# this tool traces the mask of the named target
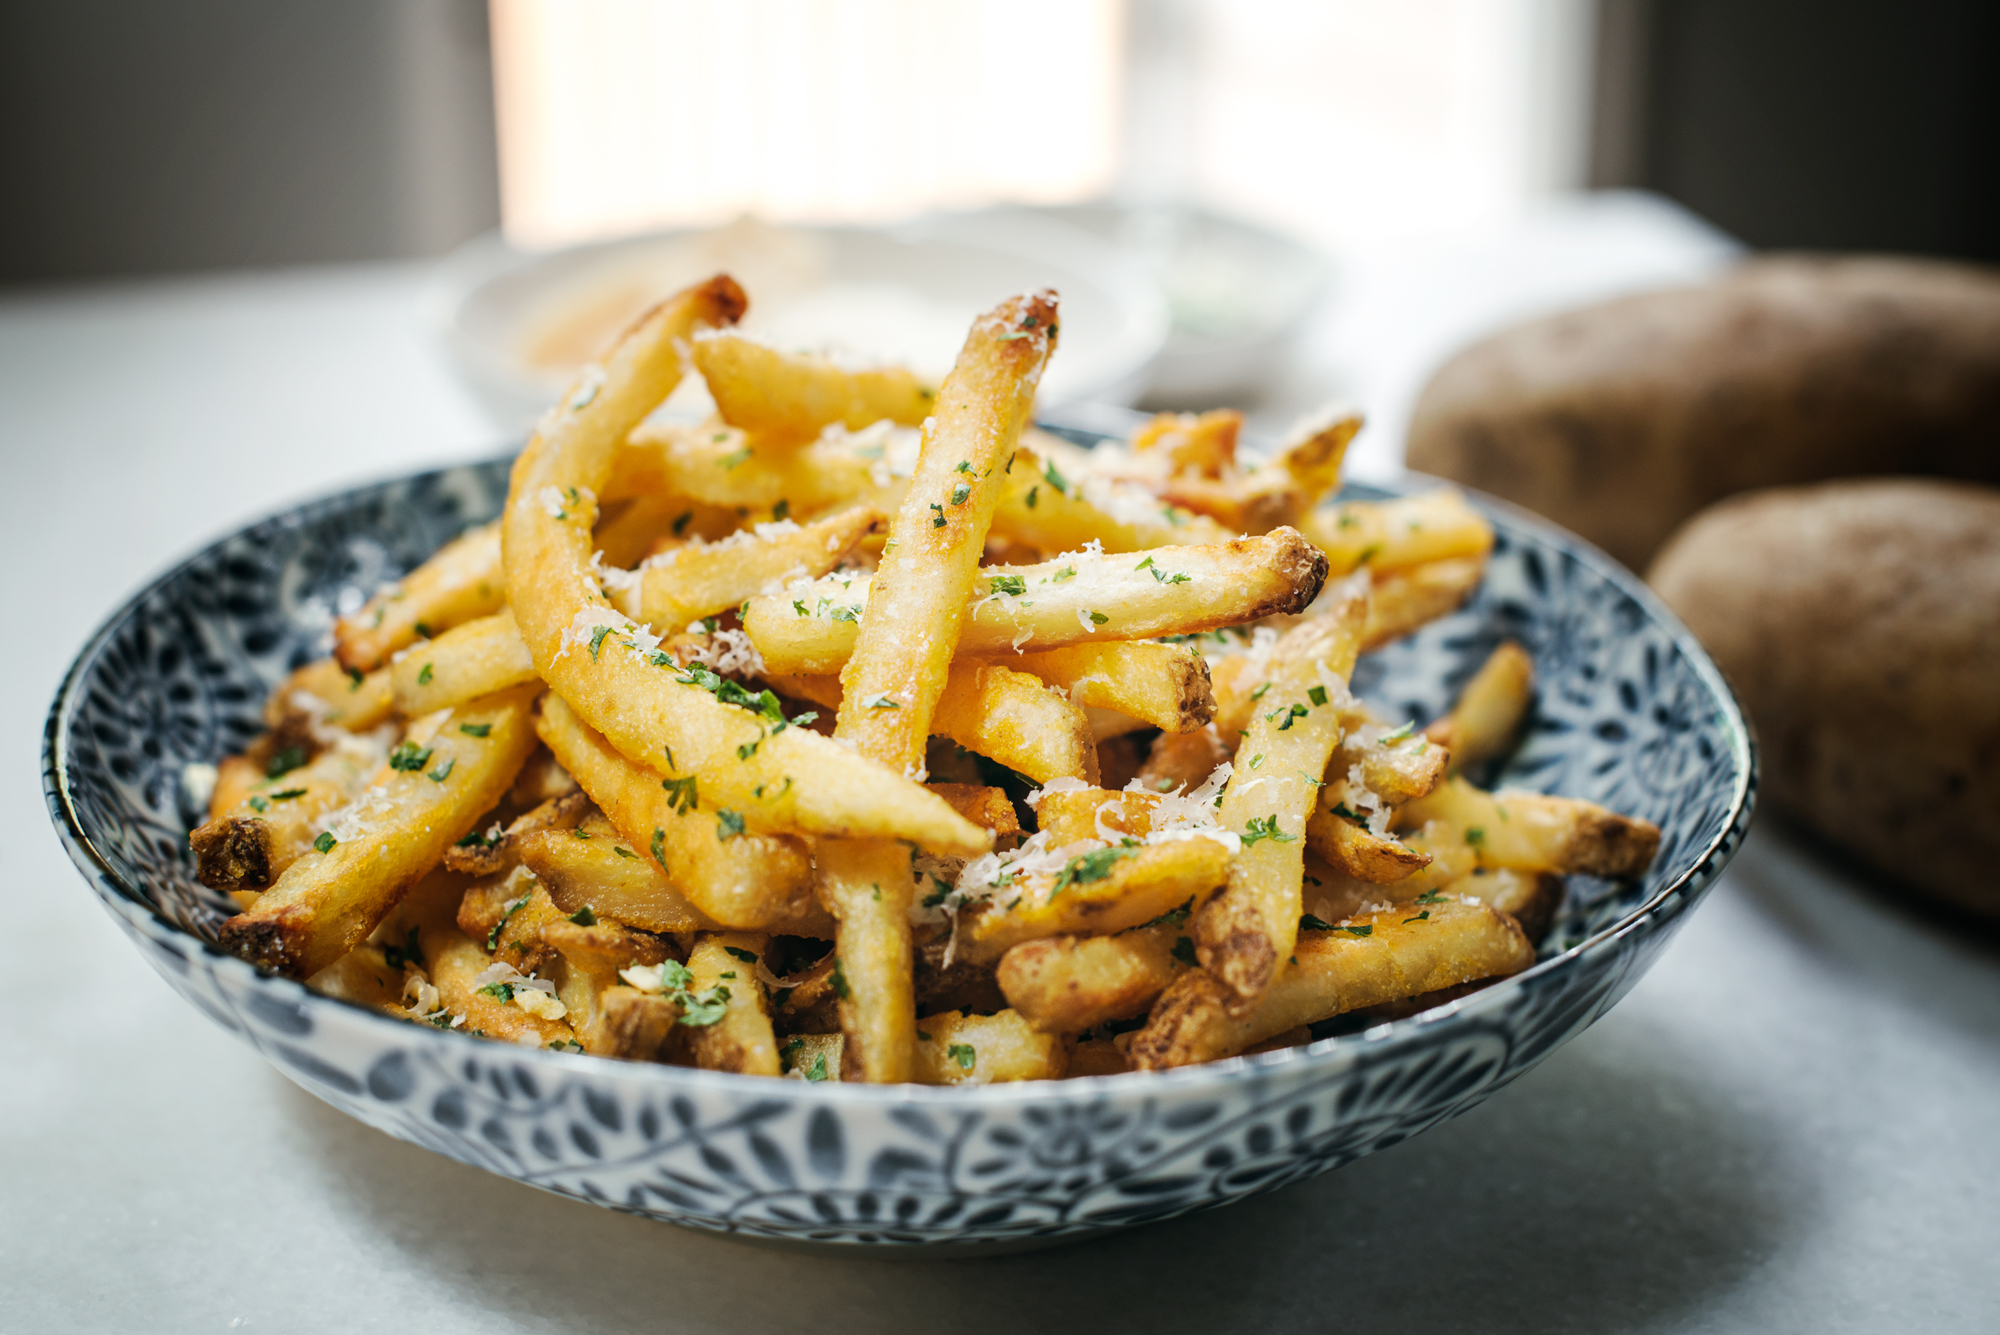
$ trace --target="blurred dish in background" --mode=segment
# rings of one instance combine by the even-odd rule
[[[445,338],[458,367],[495,417],[511,428],[532,421],[590,359],[651,303],[711,273],[728,270],[759,295],[744,328],[784,347],[847,355],[860,348],[941,379],[959,350],[967,317],[1009,293],[1048,285],[1060,291],[1064,307],[1063,362],[1052,366],[1040,394],[1047,406],[1080,401],[1130,404],[1146,390],[1169,329],[1167,305],[1145,263],[1102,238],[1029,209],[937,217],[893,228],[775,226],[747,218],[721,228],[668,232],[525,256],[491,235],[464,246],[445,266]],[[709,405],[690,400],[685,407],[698,417]]]

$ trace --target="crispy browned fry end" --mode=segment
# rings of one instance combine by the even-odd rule
[[[443,1009],[465,1019],[459,1030],[505,1041],[519,1041],[530,1036],[542,1046],[577,1042],[574,1030],[564,1019],[548,1020],[532,1014],[512,1000],[502,1000],[477,988],[474,981],[493,961],[480,944],[453,926],[425,926],[421,930],[420,940],[432,982],[437,988]]]
[[[782,1034],[821,1033],[839,1029],[838,998],[834,990],[832,976],[837,957],[830,951],[826,956],[811,965],[781,978],[781,985],[772,991],[771,1000],[774,1028]]]
[[[1304,508],[1304,497],[1290,474],[1282,469],[1264,468],[1217,479],[1188,474],[1175,475],[1155,488],[1163,500],[1198,514],[1208,515],[1227,528],[1247,534],[1262,534],[1282,526],[1296,525]]]
[[[343,667],[369,673],[384,665],[392,654],[426,636],[439,634],[460,623],[497,612],[504,600],[499,524],[489,522],[448,543],[398,583],[382,591],[351,616],[342,618],[335,624],[335,654]]]
[[[1398,827],[1422,827],[1427,844],[1458,838],[1475,849],[1481,866],[1619,878],[1639,877],[1651,864],[1659,846],[1660,829],[1649,821],[1622,816],[1587,800],[1511,791],[1487,793],[1455,776],[1427,797],[1399,808],[1395,820]]]
[[[703,1068],[753,1075],[778,1076],[781,1072],[771,1018],[757,972],[769,938],[757,933],[717,933],[697,936],[686,965],[693,977],[689,990],[698,993],[717,987],[727,988],[727,1010],[715,1024],[692,1026],[684,1037],[692,1063]]]
[[[943,798],[960,814],[975,824],[994,831],[996,848],[1010,849],[1016,845],[1022,833],[1017,812],[1004,790],[980,785],[933,782],[926,786]]]
[[[920,425],[931,410],[936,394],[902,366],[848,370],[822,357],[788,353],[730,330],[699,334],[693,342],[692,355],[724,420],[775,442],[796,444],[813,439],[827,426],[838,423],[854,431],[885,419],[907,426]]]
[[[739,815],[732,823],[722,813],[697,807],[700,775],[671,787],[657,772],[628,761],[576,714],[559,696],[546,697],[537,727],[542,739],[639,855],[650,858],[707,917],[728,927],[753,928],[798,915],[810,901],[811,864],[802,842],[794,836],[749,833]]]
[[[1291,1028],[1352,1010],[1489,977],[1519,972],[1533,962],[1534,952],[1513,920],[1482,904],[1452,902],[1413,913],[1407,905],[1350,919],[1343,928],[1367,928],[1365,937],[1348,930],[1305,932],[1299,937],[1293,957],[1299,962],[1285,967],[1250,1013],[1232,1018],[1223,988],[1206,972],[1192,972],[1175,980],[1156,1002],[1145,1027],[1132,1037],[1127,1053],[1135,1070],[1161,1069],[1229,1057]]]
[[[934,732],[1042,784],[1057,778],[1096,779],[1095,739],[1082,709],[1038,677],[997,663],[972,660],[952,664],[931,724]]]
[[[703,912],[647,857],[632,849],[620,833],[597,817],[570,831],[544,831],[522,837],[519,847],[520,861],[534,872],[566,915],[587,909],[644,931],[663,933],[723,930],[723,926]],[[833,922],[816,903],[807,903],[794,914],[759,925],[761,929],[824,939],[833,937]]]
[[[1450,750],[1452,772],[1479,764],[1507,752],[1526,718],[1532,702],[1534,673],[1532,658],[1517,642],[1503,641],[1464,687],[1451,713],[1431,724],[1424,733],[1430,740]]]
[[[1231,875],[1228,850],[1216,840],[1196,838],[1134,848],[1103,849],[1072,858],[1060,877],[1034,877],[971,908],[960,917],[959,950],[971,961],[991,961],[1022,941],[1061,935],[1111,933],[1143,925],[1190,903],[1198,909]],[[1057,890],[1066,876],[1075,882]],[[1001,896],[1018,895],[1003,903]]]
[[[1428,492],[1379,502],[1359,501],[1336,504],[1307,515],[1300,526],[1327,554],[1335,577],[1366,566],[1380,578],[1384,572],[1461,558],[1484,560],[1494,541],[1492,525],[1453,488],[1441,488]]]
[[[1137,776],[1150,790],[1161,792],[1188,792],[1207,780],[1217,767],[1230,759],[1233,751],[1215,724],[1190,733],[1183,734],[1164,733],[1154,740],[1146,762]]]
[[[297,669],[269,695],[264,706],[265,720],[273,735],[294,738],[312,735],[316,726],[336,727],[353,732],[366,732],[388,720],[394,710],[390,674],[385,668],[359,675],[351,674],[334,658],[314,662]]]
[[[675,1036],[675,1025],[680,1015],[679,1008],[663,997],[619,984],[605,989],[599,999],[600,1012],[595,1029],[595,1046],[585,1043],[586,1051],[594,1055],[644,1061],[664,1061]]]
[[[1363,425],[1365,419],[1356,411],[1343,406],[1321,412],[1296,426],[1277,456],[1275,463],[1290,473],[1301,491],[1303,507],[1310,509],[1338,485],[1346,448]]]
[[[1469,901],[1483,902],[1515,919],[1531,944],[1538,944],[1546,934],[1564,899],[1565,887],[1563,877],[1550,873],[1528,873],[1504,869],[1481,871],[1449,883],[1444,892]]]
[[[1094,1039],[1081,1040],[1072,1045],[1065,1078],[1123,1074],[1130,1070],[1124,1054],[1111,1039]]]
[[[1048,845],[1054,849],[1083,840],[1115,841],[1123,837],[1143,838],[1151,832],[1154,813],[1160,800],[1157,795],[1090,788],[1060,792],[1043,793],[1036,808],[1038,830],[1049,834]]]
[[[1009,664],[1067,692],[1077,705],[1113,710],[1172,733],[1187,733],[1210,722],[1215,705],[1207,662],[1184,646],[1129,642],[1088,644],[1024,655]]]
[[[948,924],[913,928],[913,988],[919,1015],[947,1010],[990,1012],[1004,1008],[1007,1003],[994,978],[993,962],[974,963],[961,951],[953,953],[949,965],[944,961],[952,940]]]
[[[535,689],[530,686],[473,702],[454,712],[431,740],[424,770],[383,770],[373,786],[382,791],[354,836],[302,856],[284,872],[251,911],[226,920],[219,934],[221,946],[257,965],[300,977],[310,976],[367,938],[410,887],[440,862],[444,852],[505,794],[534,743],[529,710]]]
[[[795,1074],[811,1082],[829,1081],[838,1082],[842,1080],[843,1059],[845,1039],[842,1033],[818,1031],[792,1034],[780,1047],[781,1064],[787,1077]]]
[[[189,834],[197,862],[197,878],[217,889],[264,889],[311,847],[325,818],[360,794],[380,760],[375,754],[343,747],[328,747],[307,764],[267,779],[262,773],[242,789],[237,804]]]
[[[1485,574],[1484,557],[1443,560],[1384,575],[1375,580],[1363,650],[1371,651],[1401,638],[1456,610],[1475,590]]]
[[[950,1011],[924,1017],[916,1046],[915,1079],[922,1084],[977,1084],[1062,1078],[1068,1066],[1068,1049],[1060,1037],[1039,1031],[1010,1009],[986,1016]]]
[[[1195,414],[1166,412],[1158,414],[1131,432],[1128,443],[1133,455],[1163,454],[1171,461],[1172,471],[1218,477],[1235,465],[1237,445],[1243,421],[1242,412],[1231,408]]]
[[[1218,811],[1219,822],[1242,837],[1242,848],[1232,862],[1228,886],[1196,914],[1194,936],[1202,966],[1229,995],[1233,1013],[1248,1014],[1292,951],[1302,910],[1304,836],[1326,766],[1345,732],[1347,708],[1345,683],[1355,664],[1358,636],[1367,613],[1367,593],[1351,589],[1286,633],[1272,649],[1267,672],[1270,689],[1258,701]]]
[[[506,826],[497,843],[456,844],[444,855],[444,867],[468,875],[482,877],[504,873],[519,863],[518,845],[527,835],[546,830],[568,830],[580,825],[595,808],[587,794],[578,791],[543,802]]]
[[[1364,881],[1379,884],[1389,884],[1406,878],[1429,864],[1431,857],[1428,853],[1408,847],[1392,836],[1374,834],[1364,826],[1325,810],[1318,810],[1308,821],[1306,832],[1309,846],[1335,869]]]
[[[1184,926],[1164,924],[1108,936],[1092,937],[1064,936],[1024,942],[1005,952],[995,974],[1009,1005],[1039,1030],[1059,1034],[1077,1033],[1104,1023],[1143,1014],[1178,973],[1186,972],[1194,959],[1193,944]]]
[[[636,965],[656,965],[671,955],[662,939],[602,918],[586,926],[563,917],[543,924],[539,932],[546,947],[561,958],[558,995],[568,1009],[567,1019],[589,1054],[650,1059],[657,1054],[666,1029],[646,1047],[649,1028],[643,1009],[634,1009],[621,1028],[608,1027],[607,993],[619,989],[618,971]],[[668,1007],[664,1024],[671,1025],[679,1012],[661,998],[652,997]]]
[[[525,974],[542,974],[553,949],[543,941],[543,928],[566,918],[531,872],[518,866],[507,874],[469,887],[457,914],[458,927],[486,947],[495,960],[511,964]]]
[[[412,717],[537,679],[534,666],[510,611],[503,608],[497,613],[460,624],[413,650],[388,667],[397,711]]]
[[[270,825],[260,818],[225,816],[208,822],[192,831],[189,838],[197,863],[197,878],[202,884],[219,889],[257,888],[268,885],[272,879],[273,839]]]

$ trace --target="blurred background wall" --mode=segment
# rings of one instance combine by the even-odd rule
[[[0,10],[0,282],[439,254],[502,221],[515,241],[544,244],[755,209],[778,216],[854,217],[1000,199],[1181,194],[1276,224],[1323,243],[1501,219],[1551,194],[1590,185],[1653,188],[1756,246],[1856,247],[2000,259],[2000,8],[1985,0],[1400,0],[732,0],[278,0],[68,0]],[[1010,132],[1046,147],[1024,155]]]

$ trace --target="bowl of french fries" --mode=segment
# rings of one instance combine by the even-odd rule
[[[117,610],[81,653],[53,705],[44,776],[56,828],[99,898],[173,988],[311,1092],[383,1131],[534,1186],[663,1220],[760,1239],[923,1248],[1030,1246],[1219,1205],[1342,1165],[1474,1106],[1584,1028],[1634,984],[1735,850],[1752,811],[1755,748],[1728,688],[1695,643],[1630,574],[1579,541],[1504,505],[1429,483],[1342,488],[1341,460],[1360,418],[1332,410],[1268,451],[1241,450],[1239,414],[1138,416],[1122,438],[1037,425],[1034,391],[1061,338],[1056,295],[1031,292],[978,315],[943,381],[776,349],[738,331],[747,296],[720,276],[649,311],[551,407],[519,456],[365,486],[256,523],[180,564]],[[656,413],[686,376],[702,377],[718,413],[695,425]]]

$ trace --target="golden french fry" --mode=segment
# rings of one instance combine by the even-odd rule
[[[1122,553],[1183,544],[1219,544],[1235,535],[1208,517],[1167,504],[1139,486],[1092,480],[1090,491],[1117,510],[1113,512],[1090,497],[1081,481],[1070,479],[1052,457],[1045,458],[1028,438],[1003,471],[1005,491],[995,511],[993,530],[997,536],[1047,552],[1078,551],[1097,541],[1105,552]]]
[[[1328,767],[1328,783],[1321,793],[1321,807],[1328,810],[1345,795],[1335,789],[1345,786],[1355,766],[1359,766],[1362,785],[1392,806],[1429,794],[1444,777],[1452,759],[1450,751],[1421,735],[1411,736],[1400,729],[1364,745],[1350,737],[1336,753]]]
[[[726,989],[726,1010],[714,1023],[691,1027],[686,1042],[697,1067],[753,1075],[777,1076],[782,1074],[771,1019],[757,971],[769,939],[761,934],[733,932],[698,936],[685,964],[694,978],[689,990],[703,992],[713,988]]]
[[[629,967],[658,965],[669,956],[661,939],[604,918],[581,924],[565,916],[541,927],[543,942],[561,958],[559,996],[569,1013],[565,1017],[588,1054],[650,1060],[657,1056],[678,1013],[660,998],[645,997],[656,1006],[621,1006],[613,1002],[611,992],[633,993],[634,989],[619,986],[618,971]]]
[[[1464,687],[1451,713],[1431,724],[1424,733],[1430,740],[1450,750],[1452,772],[1478,764],[1504,753],[1518,734],[1532,703],[1534,672],[1532,658],[1517,642],[1503,641]]]
[[[1256,1005],[1241,1016],[1229,1013],[1230,996],[1211,974],[1192,971],[1175,980],[1154,1006],[1146,1026],[1133,1036],[1127,1052],[1134,1070],[1160,1069],[1229,1057],[1289,1029],[1343,1012],[1488,977],[1519,972],[1533,962],[1534,952],[1513,920],[1482,904],[1447,902],[1413,912],[1410,904],[1350,919],[1335,930],[1313,930],[1300,935],[1292,956],[1298,961],[1281,970]]]
[[[842,440],[817,440],[801,447],[754,438],[739,428],[720,423],[688,424],[652,420],[632,432],[620,463],[622,487],[641,476],[655,478],[661,491],[714,507],[755,512],[779,518],[792,513],[804,514],[875,494],[880,464]]]
[[[674,1039],[680,1010],[663,997],[625,986],[614,986],[603,989],[598,998],[597,1048],[585,1050],[601,1055],[635,1060],[664,1061]]]
[[[1357,501],[1338,503],[1309,514],[1298,527],[1326,553],[1332,578],[1365,566],[1378,574],[1442,561],[1468,559],[1483,562],[1493,543],[1492,525],[1453,488],[1441,489],[1380,502]]]
[[[1047,1033],[1072,1034],[1144,1013],[1178,973],[1192,969],[1196,959],[1184,912],[1167,916],[1179,919],[1107,936],[1084,937],[1066,936],[1026,941],[1007,950],[995,975],[1008,1003],[1034,1027]]]
[[[883,518],[873,507],[862,506],[801,526],[792,523],[762,524],[709,545],[696,539],[650,560],[640,571],[638,582],[615,599],[627,614],[668,634],[684,631],[695,621],[733,608],[772,585],[790,579],[818,577],[833,569]]]
[[[796,1075],[810,1082],[830,1081],[837,1082],[841,1080],[845,1039],[843,1033],[799,1033],[788,1036],[779,1049],[785,1075]]]
[[[1159,455],[1165,457],[1174,473],[1188,472],[1216,478],[1235,465],[1238,441],[1244,417],[1238,410],[1224,409],[1197,414],[1162,412],[1132,431],[1127,444],[1135,456]]]
[[[1458,839],[1474,850],[1481,866],[1533,872],[1575,873],[1614,878],[1639,877],[1651,864],[1660,840],[1660,829],[1649,821],[1622,816],[1586,800],[1511,791],[1490,794],[1454,777],[1429,796],[1399,807],[1395,820],[1400,828],[1421,829],[1425,845],[1436,845]]]
[[[564,915],[602,916],[654,933],[680,933],[721,928],[696,907],[644,856],[629,847],[606,822],[600,826],[538,832],[521,837],[516,851],[523,865],[533,871]]]
[[[305,665],[292,673],[271,695],[265,705],[265,719],[274,736],[285,738],[309,738],[317,725],[336,727],[352,732],[368,732],[390,719],[394,706],[389,670],[381,669],[365,673],[352,673],[332,658]]]
[[[975,824],[993,831],[996,837],[996,847],[1011,848],[1022,833],[1018,813],[1003,789],[977,785],[948,783],[930,783],[929,787],[947,801],[962,815]]]
[[[297,977],[309,977],[366,938],[403,894],[506,793],[535,742],[529,710],[538,687],[522,687],[455,709],[425,746],[406,741],[391,758],[391,768],[378,774],[366,797],[313,845],[315,852],[292,863],[250,911],[227,920],[219,931],[222,946],[255,964]]]
[[[1060,848],[1083,840],[1114,844],[1127,837],[1142,839],[1151,832],[1160,797],[1155,794],[1113,791],[1099,787],[1043,793],[1036,806],[1038,832],[1047,834],[1049,848]]]
[[[449,925],[424,925],[420,932],[421,949],[443,1011],[464,1023],[448,1026],[507,1042],[532,1040],[541,1046],[581,1048],[573,1028],[563,1019],[567,1009],[549,995],[503,981],[482,984],[479,980],[494,963],[482,946],[457,928]],[[537,1002],[539,996],[549,996],[549,1002]]]
[[[371,943],[363,943],[306,980],[306,984],[315,992],[379,1010],[399,1018],[410,1018],[405,1006],[403,993],[408,975],[400,962],[391,967],[381,947]]]
[[[537,727],[542,740],[640,855],[647,857],[710,918],[731,928],[753,928],[798,914],[810,900],[811,860],[796,837],[753,833],[731,811],[702,807],[696,780],[670,781],[625,759],[560,699],[554,695],[545,700]]]
[[[588,795],[579,790],[540,803],[498,831],[474,832],[445,852],[443,865],[448,870],[476,877],[486,877],[505,874],[519,864],[518,850],[521,838],[545,830],[566,830],[574,828],[591,816],[596,809]]]
[[[1217,723],[1186,734],[1164,733],[1154,741],[1146,760],[1137,777],[1150,790],[1163,793],[1190,790],[1200,785],[1223,763],[1230,759],[1234,749],[1225,740]]]
[[[1019,942],[1061,935],[1113,933],[1149,923],[1185,904],[1198,908],[1231,876],[1229,852],[1224,844],[1204,837],[1133,847],[1114,845],[1078,853],[1055,875],[1026,878],[995,891],[992,897],[968,908],[959,925],[959,951],[971,962],[993,961]]]
[[[1154,489],[1166,503],[1212,518],[1225,528],[1239,533],[1258,534],[1296,524],[1304,507],[1302,494],[1290,473],[1282,468],[1267,467],[1214,479],[1196,474],[1176,475],[1157,484]]]
[[[1222,544],[1111,556],[1077,552],[1032,566],[981,568],[960,609],[963,619],[956,652],[968,657],[998,657],[1024,651],[1201,632],[1277,614],[1301,612],[1318,595],[1323,579],[1323,557],[1294,530],[1280,529],[1266,536],[1234,539]],[[835,576],[749,600],[744,626],[772,672],[821,673],[834,670],[853,652],[876,582],[865,576],[846,578]]]
[[[521,639],[512,612],[504,608],[498,613],[460,624],[406,655],[388,668],[396,709],[407,716],[416,716],[538,679],[531,657]]]
[[[1059,1037],[1035,1029],[1010,1009],[988,1016],[949,1011],[924,1017],[919,1023],[913,1078],[926,1085],[978,1084],[1063,1078],[1068,1064],[1068,1051]]]
[[[1291,952],[1300,916],[1305,827],[1329,759],[1342,737],[1348,696],[1345,684],[1357,657],[1359,633],[1369,605],[1366,594],[1351,590],[1289,632],[1270,653],[1269,688],[1259,699],[1218,812],[1220,822],[1243,839],[1226,888],[1195,917],[1195,937],[1203,968],[1217,979],[1235,1014],[1248,1013]]]
[[[1364,424],[1362,414],[1350,408],[1339,406],[1315,414],[1296,424],[1272,463],[1291,474],[1300,491],[1303,509],[1309,510],[1338,486],[1346,448]],[[1301,524],[1309,537],[1314,536],[1312,530]]]
[[[392,654],[422,638],[429,638],[458,624],[497,612],[505,598],[499,525],[487,523],[450,542],[397,583],[375,595],[354,614],[335,622],[335,655],[345,668],[369,673],[385,664]]]
[[[838,423],[854,431],[884,419],[908,426],[919,426],[932,409],[936,394],[901,366],[848,370],[825,358],[784,352],[729,329],[696,334],[691,353],[724,420],[765,440],[799,444],[817,437],[825,427]]]
[[[1363,650],[1372,651],[1456,610],[1475,590],[1485,574],[1484,557],[1443,560],[1386,574],[1375,580]]]
[[[678,668],[671,657],[654,649],[636,624],[589,591],[597,587],[589,565],[597,492],[609,479],[620,442],[677,384],[683,368],[676,347],[697,325],[733,322],[745,303],[735,283],[721,277],[671,299],[639,322],[601,366],[593,366],[565,397],[516,462],[502,526],[508,600],[542,679],[627,758],[651,763],[664,758],[672,775],[696,777],[715,808],[736,811],[752,830],[904,838],[944,855],[971,856],[985,851],[985,837],[921,786],[805,729],[772,730],[759,714],[718,699],[721,678]]]
[[[1057,333],[1053,293],[1012,299],[976,320],[924,428],[921,449],[907,495],[896,512],[874,583],[875,597],[860,617],[851,657],[840,675],[843,692],[835,736],[884,766],[921,773],[932,719],[944,694],[974,578],[1010,458]],[[877,841],[822,840],[818,848],[820,899],[839,922],[835,973],[845,1045],[844,1078],[886,1083],[909,1079],[914,1057],[914,1000],[908,915],[913,889],[910,864],[898,845]],[[981,687],[1003,681],[989,669],[980,678]]]
[[[551,956],[551,948],[543,942],[543,927],[565,918],[532,872],[518,865],[509,872],[474,884],[466,890],[456,917],[457,927],[482,945],[494,959],[508,963],[525,974],[538,974]]]
[[[1090,1039],[1075,1043],[1072,1047],[1065,1078],[1123,1074],[1130,1070],[1123,1052],[1109,1039]]]
[[[380,765],[380,754],[359,746],[329,747],[309,763],[269,779],[261,774],[242,788],[240,800],[229,810],[192,831],[189,837],[197,862],[197,879],[215,889],[262,890],[311,849],[327,814],[346,805],[360,793]]]
[[[1336,870],[1369,883],[1386,884],[1401,881],[1429,864],[1431,858],[1428,853],[1407,846],[1391,836],[1374,834],[1364,825],[1324,809],[1314,811],[1306,824],[1308,846]]]
[[[1523,872],[1503,869],[1482,869],[1452,882],[1442,891],[1468,902],[1482,902],[1511,917],[1518,923],[1529,942],[1535,945],[1545,935],[1563,901],[1565,890],[1563,879],[1556,874]]]
[[[1185,646],[1149,643],[1115,642],[1102,644],[1083,644],[1024,655],[1008,664],[1068,693],[1069,700],[1080,706],[1110,710],[1171,733],[1188,733],[1209,723],[1215,707],[1206,661]]]

